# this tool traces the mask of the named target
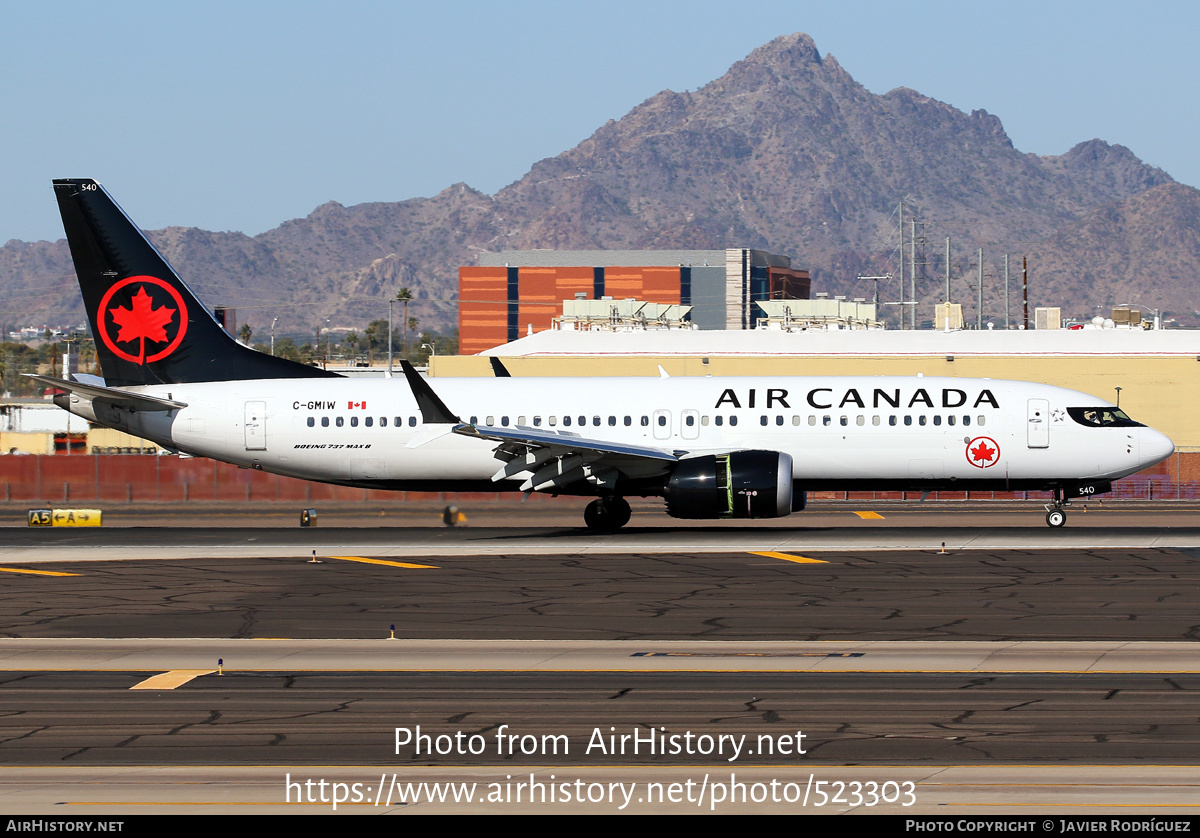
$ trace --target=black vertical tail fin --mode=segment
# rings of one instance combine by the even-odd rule
[[[335,376],[329,372],[265,354],[239,344],[219,324],[164,259],[103,188],[92,179],[55,179],[53,183],[86,309],[106,383],[111,386]]]

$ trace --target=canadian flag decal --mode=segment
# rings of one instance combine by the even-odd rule
[[[366,401],[358,402],[354,402],[352,401],[348,403],[350,409],[366,409]]]

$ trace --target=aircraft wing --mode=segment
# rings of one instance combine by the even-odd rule
[[[452,430],[457,434],[499,443],[492,453],[505,464],[493,476],[493,481],[500,481],[524,473],[528,475],[521,486],[521,491],[553,491],[581,481],[589,482],[599,488],[615,489],[620,476],[638,477],[662,472],[688,452],[675,451],[588,438],[573,433],[557,432],[519,426],[511,429],[458,423]]]
[[[528,476],[521,486],[521,491],[553,491],[585,480],[599,488],[615,489],[620,476],[641,477],[661,473],[687,453],[588,438],[568,432],[558,432],[526,427],[509,428],[488,426],[482,427],[463,422],[460,417],[447,407],[429,385],[405,359],[401,365],[418,405],[424,423],[428,426],[442,426],[410,444],[421,445],[448,431],[461,435],[498,443],[493,455],[504,464],[491,479],[497,482],[526,472]]]
[[[547,431],[521,426],[512,429],[461,424],[454,427],[453,432],[461,435],[500,442],[500,448],[510,452],[547,448],[562,454],[593,452],[621,455],[674,462],[687,452],[681,451],[668,451],[661,449],[590,439],[572,433]]]
[[[66,380],[38,374],[25,374],[26,376],[58,389],[80,395],[90,400],[101,399],[119,407],[140,411],[169,411],[188,407],[186,403],[94,384]]]

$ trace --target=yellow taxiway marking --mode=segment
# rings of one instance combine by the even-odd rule
[[[130,687],[131,690],[172,690],[202,675],[213,674],[216,670],[211,669],[183,669],[174,670],[152,676]]]
[[[824,561],[801,556],[797,556],[779,552],[752,552],[751,554],[788,561],[796,563],[828,563]]]
[[[382,565],[410,569],[439,569],[435,566],[368,558],[367,557],[347,556],[329,556],[325,558],[372,564]]]
[[[0,567],[0,572],[5,572],[36,575],[55,576],[77,576],[81,574],[63,572],[51,571],[27,569]]]
[[[875,512],[869,511],[855,511],[854,514],[863,519],[882,519],[885,517]]]

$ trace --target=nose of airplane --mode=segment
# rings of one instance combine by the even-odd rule
[[[1172,441],[1165,435],[1149,427],[1140,428],[1138,453],[1141,464],[1146,467],[1150,466],[1162,461],[1174,453],[1175,447]]]

